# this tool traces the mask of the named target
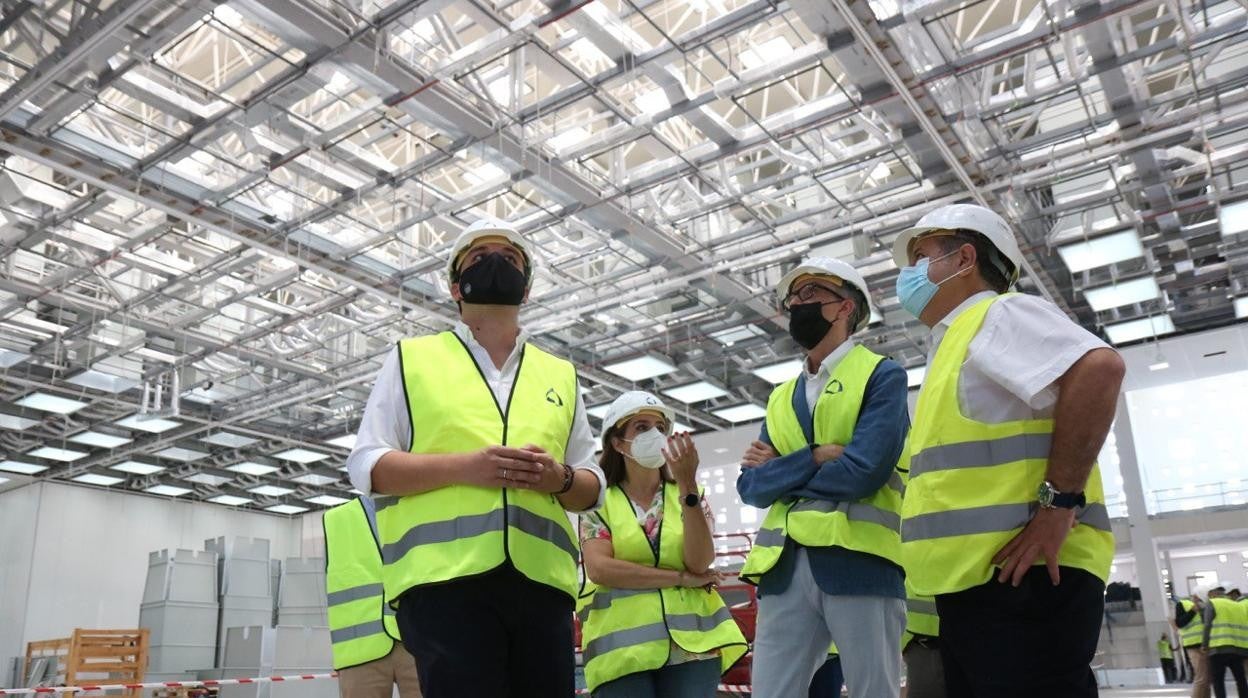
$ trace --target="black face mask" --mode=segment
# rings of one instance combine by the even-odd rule
[[[811,350],[825,337],[834,323],[827,320],[822,316],[822,307],[834,303],[809,303],[791,306],[789,310],[790,314],[789,333],[796,342],[806,350]]]
[[[479,261],[462,271],[458,282],[464,302],[481,305],[504,305],[517,306],[522,303],[527,285],[526,274],[514,266],[500,253],[488,253]]]

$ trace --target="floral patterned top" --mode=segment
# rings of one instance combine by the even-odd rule
[[[647,508],[643,509],[629,497],[629,500],[650,544],[651,548],[657,552],[659,544],[660,523],[663,519],[664,511],[664,487],[659,487]],[[582,541],[598,539],[611,540],[611,533],[597,515],[580,516],[580,537]],[[691,653],[672,643],[667,666],[714,658],[720,656],[718,651],[707,653]],[[702,513],[706,520],[710,531],[714,533],[715,516],[703,494],[701,501]]]

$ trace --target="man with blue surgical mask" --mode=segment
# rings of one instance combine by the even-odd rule
[[[901,305],[931,329],[927,367],[908,440],[910,476],[902,507],[902,557],[909,585],[920,595],[935,597],[940,627],[940,646],[948,695],[970,697],[1097,696],[1097,685],[1089,666],[1096,649],[1103,612],[1103,592],[1114,548],[1096,457],[1112,423],[1125,366],[1119,355],[1044,299],[1006,292],[1017,280],[1023,258],[1010,226],[997,214],[981,206],[958,204],[934,210],[896,238],[897,292]]]

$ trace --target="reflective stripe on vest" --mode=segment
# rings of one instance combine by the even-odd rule
[[[1191,619],[1188,623],[1180,628],[1181,645],[1185,647],[1197,646],[1203,643],[1203,634],[1204,628],[1202,616],[1200,611],[1191,600],[1184,599],[1179,602],[1180,605],[1185,612],[1190,611],[1195,611]]]
[[[919,395],[907,446],[910,474],[902,507],[902,550],[907,579],[917,594],[932,596],[960,591],[988,582],[995,572],[991,559],[1021,530],[1034,512],[1038,488],[1045,476],[1053,429],[1052,419],[1034,419],[991,424],[968,419],[962,412],[957,389],[969,347],[993,304],[1009,296],[995,296],[972,305],[953,321],[932,358]],[[1059,553],[1059,565],[1082,569],[1105,581],[1113,553],[1113,539],[1098,466],[1094,465],[1084,489],[1087,505],[1076,512],[1077,525],[1072,529]]]
[[[906,630],[912,634],[923,635],[934,637],[939,636],[939,619],[934,599],[928,597],[912,596],[908,595],[906,602],[907,614],[907,621]]]
[[[900,510],[904,484],[895,470],[886,485],[868,497],[852,502],[834,502],[804,499],[794,503],[776,502],[769,509],[741,572],[741,579],[754,583],[775,565],[782,553],[786,536],[805,546],[837,546],[882,557],[900,565]],[[833,369],[827,384],[812,408],[815,444],[847,444],[852,437],[868,382],[883,357],[856,344]],[[773,390],[768,402],[766,423],[768,434],[777,452],[786,455],[810,446],[792,406],[799,379],[794,378]]]
[[[327,617],[330,628],[334,669],[342,669],[371,662],[388,656],[400,634],[392,612],[386,604],[381,581],[382,561],[364,500],[357,499],[325,511],[323,521],[326,549],[326,573]]]
[[[578,547],[575,534],[565,511],[554,496],[530,490],[462,485],[453,485],[415,495],[377,499],[377,518],[384,563],[383,581],[387,598],[396,601],[412,587],[478,575],[497,568],[508,560],[527,578],[576,596]],[[526,343],[520,350],[513,390],[504,413],[466,345],[452,332],[445,333],[400,341],[399,351],[412,435],[410,452],[425,454],[469,453],[493,445],[536,445],[562,464],[571,433],[577,395],[576,373],[573,365]]]
[[[620,589],[597,587],[582,609],[582,641],[586,683],[590,691],[629,674],[657,669],[666,664],[673,644],[691,653],[719,652],[722,671],[727,671],[746,651],[746,640],[718,592],[675,587],[656,589]],[[628,498],[617,485],[608,489],[603,507],[596,513],[611,532],[614,558],[664,569],[683,570],[683,516],[702,515],[702,510],[683,508],[676,484],[664,483],[663,519],[660,525],[658,553],[652,548]]]

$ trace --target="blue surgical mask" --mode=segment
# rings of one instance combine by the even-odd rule
[[[942,284],[963,270],[959,270],[939,282],[932,282],[928,275],[929,266],[934,261],[938,261],[958,253],[958,249],[934,260],[928,258],[923,258],[914,265],[901,268],[896,281],[896,290],[898,298],[902,307],[916,317],[919,317],[939,289]]]

